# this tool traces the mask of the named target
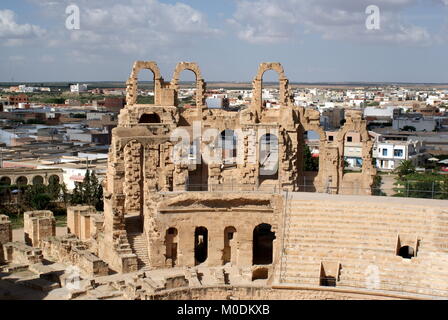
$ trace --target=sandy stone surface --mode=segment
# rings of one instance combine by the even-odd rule
[[[20,229],[14,229],[13,232],[13,241],[22,242],[24,242],[24,229],[22,228]],[[56,236],[62,236],[66,234],[67,234],[67,228],[65,227],[57,227],[56,230]]]

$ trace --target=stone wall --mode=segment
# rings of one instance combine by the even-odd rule
[[[0,264],[4,263],[5,261],[5,256],[3,246],[5,244],[12,241],[12,229],[11,224],[9,220],[9,217],[4,215],[0,215]]]
[[[43,260],[42,250],[28,246],[22,243],[16,242],[9,242],[3,246],[5,259],[7,263],[20,264],[24,264],[28,265],[32,264],[41,263]]]
[[[30,246],[39,247],[39,242],[43,240],[48,237],[55,236],[56,234],[56,224],[55,220],[51,211],[30,211],[24,213],[24,223],[25,243]]]
[[[67,207],[67,229],[68,233],[75,234],[81,241],[86,241],[94,237],[97,232],[102,229],[103,220],[103,216],[97,212],[93,206],[85,206],[77,205],[79,206]]]
[[[47,238],[41,242],[42,251],[44,256],[48,259],[62,263],[73,265],[78,267],[82,272],[88,276],[103,276],[108,275],[109,271],[108,265],[102,260],[92,253],[87,246],[73,235],[66,235],[68,236],[58,238],[54,237]]]

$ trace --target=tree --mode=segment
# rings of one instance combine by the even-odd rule
[[[403,131],[414,132],[416,131],[416,128],[413,126],[407,126],[409,125],[405,126],[402,128]]]
[[[304,171],[318,171],[319,167],[319,159],[313,157],[310,149],[308,145],[305,145],[304,152]]]
[[[71,199],[71,204],[78,204],[94,206],[98,211],[103,211],[103,190],[101,184],[96,176],[95,172],[90,173],[88,169],[82,183],[76,183]]]
[[[27,186],[24,192],[24,202],[25,206],[31,208],[35,210],[44,210],[48,209],[50,204],[52,200],[56,199],[50,194],[48,189],[44,185],[38,184],[34,185]]]
[[[416,169],[414,165],[411,160],[403,160],[400,164],[395,170],[395,173],[398,174],[399,178],[400,179],[401,179],[407,175],[412,174],[416,172]]]

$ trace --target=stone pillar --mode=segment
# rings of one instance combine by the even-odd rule
[[[56,224],[55,220],[51,211],[30,211],[24,213],[24,223],[25,243],[30,246],[37,247],[39,246],[39,242],[44,239],[56,235]]]
[[[3,245],[7,243],[12,241],[12,231],[11,222],[9,221],[9,217],[5,215],[0,215],[0,264],[1,264],[5,263],[7,259],[5,257],[5,251],[3,247]]]

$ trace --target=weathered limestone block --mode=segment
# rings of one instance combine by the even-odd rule
[[[96,217],[101,217],[101,215],[97,213],[96,209],[92,206],[87,206],[77,205],[79,206],[67,207],[67,223],[68,233],[74,234],[81,240],[85,241],[89,240],[96,231],[96,227],[95,221]]]
[[[0,215],[0,244],[5,244],[12,241],[12,228],[11,223],[8,216],[4,215]]]
[[[4,245],[3,244],[5,258],[6,262],[10,263],[19,264],[32,264],[41,263],[43,260],[42,250],[34,248],[18,242],[10,242]]]
[[[44,256],[61,263],[70,264],[79,268],[84,273],[89,276],[103,276],[108,275],[109,271],[108,264],[89,251],[87,246],[73,235],[68,235],[63,237],[51,237],[46,239],[41,242]]]
[[[6,261],[3,246],[5,244],[12,241],[12,229],[10,221],[9,222],[9,217],[5,215],[0,215],[0,264],[2,264]]]
[[[56,222],[53,215],[52,211],[30,211],[24,213],[24,224],[25,242],[26,244],[34,247],[38,247],[40,241],[48,237],[55,236],[56,232]]]

